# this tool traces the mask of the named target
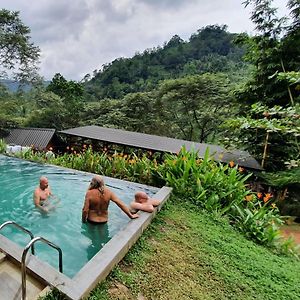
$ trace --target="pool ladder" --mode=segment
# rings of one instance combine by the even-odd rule
[[[21,263],[22,285],[22,300],[26,300],[26,264],[25,262],[27,254],[30,248],[33,255],[35,254],[35,251],[34,246],[35,242],[40,241],[44,243],[57,250],[59,254],[59,270],[62,274],[63,270],[62,257],[62,249],[53,243],[42,237],[34,237],[34,236],[31,231],[28,230],[14,221],[7,221],[0,225],[0,230],[7,226],[8,225],[12,225],[16,227],[29,235],[31,239],[29,243],[25,246],[22,255]]]

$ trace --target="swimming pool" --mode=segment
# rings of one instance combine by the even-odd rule
[[[18,159],[0,155],[0,224],[8,220],[14,221],[28,229],[36,236],[42,236],[62,248],[64,273],[71,278],[119,231],[131,220],[112,202],[109,208],[109,222],[105,225],[98,226],[81,223],[81,211],[86,191],[93,174],[25,161]],[[48,214],[44,214],[34,207],[32,196],[34,189],[39,183],[39,179],[42,175],[47,176],[53,193],[62,200],[56,209]],[[143,190],[152,195],[159,190],[156,188],[105,177],[106,184],[127,204],[131,201],[136,190]],[[58,267],[57,251],[40,243],[36,243],[36,256],[56,268]],[[6,227],[0,233],[24,247],[30,239],[14,227]]]

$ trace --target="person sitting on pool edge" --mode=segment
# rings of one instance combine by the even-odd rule
[[[130,208],[132,212],[136,212],[139,210],[151,213],[154,211],[155,207],[159,205],[160,203],[160,201],[159,200],[150,198],[146,193],[142,191],[139,191],[135,193],[135,197],[134,201],[131,202],[130,207]]]
[[[34,203],[37,208],[44,212],[50,212],[48,211],[55,208],[55,206],[48,201],[50,197],[54,197],[57,201],[58,203],[59,199],[57,197],[52,194],[50,186],[49,186],[47,177],[43,176],[39,178],[39,185],[35,190],[33,196]]]
[[[129,218],[134,219],[140,217],[136,214],[131,213],[129,209],[109,188],[105,186],[104,181],[102,177],[97,175],[92,178],[89,188],[87,192],[86,192],[84,204],[82,211],[82,222],[87,222],[95,224],[107,223],[108,219],[108,208],[110,201],[112,201],[117,204],[120,208]]]

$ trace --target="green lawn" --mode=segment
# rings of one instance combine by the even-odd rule
[[[300,299],[300,262],[293,258],[277,255],[262,247],[246,239],[232,228],[225,220],[215,217],[186,204],[180,204],[173,199],[157,216],[154,221],[120,264],[116,267],[108,278],[94,290],[88,298],[89,300],[102,299],[154,299],[158,300],[167,299],[173,300],[198,299],[291,299]]]

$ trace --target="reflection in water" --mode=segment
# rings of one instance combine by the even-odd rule
[[[88,184],[93,175],[89,173],[73,171],[67,169],[33,163],[0,155],[0,224],[9,220],[14,221],[29,230],[36,236],[41,236],[60,247],[63,253],[64,274],[72,278],[103,246],[108,241],[131,220],[114,204],[109,206],[109,223],[101,225],[82,224],[81,219],[82,206]],[[46,176],[51,184],[52,191],[61,201],[56,208],[48,213],[44,213],[34,206],[33,193],[40,176]],[[128,205],[133,198],[137,187],[152,195],[156,190],[125,182],[107,178],[107,185]],[[36,253],[39,258],[57,268],[57,252],[43,243],[36,243]],[[0,232],[23,248],[29,241],[30,237],[14,227],[5,228]],[[55,199],[49,197],[50,202]]]
[[[89,260],[112,238],[109,234],[109,230],[108,225],[107,223],[100,224],[82,223],[81,228],[81,233],[87,237],[90,241],[90,242],[86,250],[87,255],[87,259]]]

